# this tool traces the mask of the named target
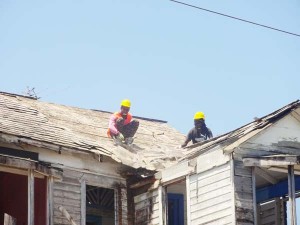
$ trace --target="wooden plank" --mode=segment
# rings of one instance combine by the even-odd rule
[[[234,177],[235,181],[235,190],[236,192],[240,192],[251,193],[252,195],[252,181],[251,177],[246,177],[236,176]]]
[[[81,196],[80,198],[80,194],[77,193],[67,192],[54,190],[54,197],[66,198],[68,199],[79,200],[80,202]]]
[[[223,154],[223,150],[221,149],[219,149],[212,152],[207,153],[198,157],[197,158],[197,166],[196,173],[198,174],[204,171],[206,171],[219,166],[225,164],[230,160],[230,156],[226,154]]]
[[[199,189],[196,189],[192,190],[190,194],[192,198],[193,197],[198,196],[202,196],[208,193],[212,192],[216,190],[220,190],[231,189],[230,186],[230,178],[214,182],[209,185],[204,186],[200,186],[201,185],[200,183],[198,188]]]
[[[187,161],[180,163],[163,170],[161,173],[161,182],[164,183],[174,179],[182,177],[187,175],[193,172],[194,172],[194,167],[189,166],[189,162]]]
[[[49,176],[47,179],[47,214],[46,212],[47,218],[47,225],[53,225],[53,186],[54,180],[52,176]]]
[[[211,224],[217,224],[213,222],[225,217],[230,217],[232,214],[232,209],[233,208],[229,207],[226,209],[222,209],[221,211],[210,214],[204,215],[204,216],[193,219],[192,220],[192,224],[202,225]],[[229,222],[231,220],[230,218]]]
[[[231,193],[231,189],[230,186],[228,186],[229,188],[224,189],[220,189],[214,190],[210,192],[207,193],[207,194],[200,196],[202,195],[195,195],[195,197],[191,197],[191,203],[192,205],[195,204],[204,202],[217,196],[221,195],[225,195],[229,193]]]
[[[190,184],[191,185],[191,189],[196,189],[197,185],[200,184],[202,185],[200,186],[206,186],[211,184],[220,179],[222,180],[226,180],[226,179],[230,178],[230,172],[229,167],[227,170],[219,171],[219,172],[214,174],[214,175],[203,177],[202,178],[200,174],[197,178],[197,181]],[[214,172],[213,170],[212,172]]]
[[[299,164],[300,158],[300,156],[271,156],[273,157],[269,157],[251,158],[244,158],[243,161],[244,165],[247,166],[258,166],[262,167],[277,166],[281,166],[294,165]]]
[[[252,176],[251,172],[251,168],[247,167],[244,166],[242,161],[240,161],[234,160],[234,174],[237,176],[250,177]]]
[[[158,209],[159,215],[158,213],[159,221],[159,225],[163,225],[164,221],[163,220],[163,211],[164,205],[162,201],[163,197],[163,188],[164,187],[160,186],[158,188],[158,199],[159,211]]]
[[[231,201],[231,194],[230,192],[225,194],[216,196],[213,198],[208,199],[199,203],[193,204],[190,206],[191,210],[190,208],[191,213],[195,213],[193,212],[204,210],[210,207],[214,207],[214,205],[222,204],[222,203]]]
[[[81,190],[80,188],[81,196],[81,225],[86,225],[86,182],[83,178],[81,181]]]
[[[254,225],[255,225],[259,224],[257,222],[257,215],[256,198],[256,169],[257,169],[256,167],[252,167],[251,169],[252,181],[252,194],[253,198],[252,203],[254,218]],[[246,208],[245,206],[242,208]]]
[[[158,196],[155,198],[149,198],[149,199],[142,202],[139,202],[139,203],[135,205],[135,210],[138,210],[147,208],[151,208],[153,210],[158,210],[159,205],[158,202]]]
[[[229,164],[230,166],[230,179],[231,193],[232,203],[231,201],[232,207],[232,213],[231,217],[233,224],[234,225],[238,224],[237,223],[236,218],[236,212],[235,208],[236,206],[235,189],[235,166],[234,153],[231,153],[230,156],[231,159]]]
[[[6,213],[4,213],[4,225],[16,225],[17,220],[15,220],[17,219],[13,217]]]
[[[218,219],[218,214],[223,211],[229,209],[227,208],[231,208],[231,203],[230,199],[227,200],[223,202],[218,203],[220,204],[215,204],[202,209],[197,211],[191,212],[191,220],[194,220],[200,217],[200,218],[206,216],[206,215],[210,215],[214,214]],[[230,214],[227,215],[231,215],[231,212]]]
[[[67,219],[70,223],[72,225],[77,225],[73,218],[72,218],[66,209],[62,206],[60,206],[59,209],[61,212]]]
[[[254,223],[254,219],[253,210],[252,210],[241,208],[236,207],[236,220],[239,221],[245,221],[249,222]]]
[[[34,178],[33,171],[34,170],[30,169],[28,171],[28,225],[34,225]]]
[[[141,201],[143,201],[151,197],[159,196],[158,195],[158,191],[157,189],[149,192],[143,193],[134,197],[134,202],[137,203]]]
[[[72,192],[80,194],[81,192],[80,188],[82,187],[77,184],[68,183],[62,182],[56,182],[55,185],[55,190],[58,191]]]
[[[188,174],[186,177],[186,217],[187,225],[191,225],[191,215],[190,217],[191,209],[190,194],[191,193],[190,186],[190,177]]]
[[[294,170],[294,166],[289,165],[288,168],[288,186],[289,194],[288,192],[289,197],[290,207],[290,225],[295,225],[297,224],[296,219],[296,208],[295,191],[295,187]]]
[[[272,184],[275,184],[279,182],[279,180],[278,180],[274,177],[271,175],[266,171],[265,170],[258,167],[256,167],[255,170],[255,174],[256,174],[267,181]]]

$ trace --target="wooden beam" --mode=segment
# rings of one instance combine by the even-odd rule
[[[50,177],[47,177],[47,225],[53,225],[53,188],[54,178],[52,176],[48,176]]]
[[[189,166],[188,160],[184,162],[180,163],[170,167],[162,171],[161,176],[162,177],[161,180],[162,183],[167,183],[165,182],[181,179],[185,179],[186,175],[188,175],[194,172],[196,168]]]
[[[34,225],[34,173],[32,169],[29,169],[28,172],[28,225]]]
[[[288,185],[290,208],[290,225],[295,225],[297,224],[296,219],[296,208],[295,191],[295,184],[294,171],[294,167],[290,165],[288,167]]]
[[[70,222],[71,225],[77,225],[66,209],[62,206],[58,206],[60,207],[58,208],[69,222]]]
[[[81,182],[81,225],[86,225],[86,181],[82,179]]]
[[[256,167],[252,167],[252,194],[253,207],[254,221],[254,225],[255,225],[259,224],[257,222],[257,211],[256,194],[256,178],[255,174],[258,172],[255,170],[259,169]]]
[[[159,214],[158,212],[159,218],[158,218],[159,220],[159,225],[163,225],[164,224],[163,217],[163,206],[164,208],[163,201],[163,188],[164,187],[160,186],[158,188],[158,198],[159,204],[158,202],[159,208]]]
[[[190,203],[191,205],[190,192],[190,175],[187,175],[186,178],[186,198],[187,214],[187,225],[191,225],[191,218],[190,211],[191,213],[191,208]]]
[[[265,156],[267,157],[249,158],[243,158],[243,162],[244,166],[256,166],[263,167],[278,166],[282,166],[295,165],[299,164],[300,158],[300,156]]]
[[[286,167],[278,167],[272,166],[267,168],[269,169],[267,170],[276,171],[274,172],[279,172],[283,173],[288,174],[288,168]],[[299,175],[300,175],[300,171],[299,170],[295,170],[294,168],[294,174]]]
[[[146,178],[134,184],[130,185],[130,188],[133,189],[139,188],[148,184],[150,184],[154,183],[156,179],[153,177],[149,177],[151,178]]]
[[[16,225],[17,220],[15,220],[17,219],[13,217],[8,214],[4,213],[4,225]]]
[[[278,183],[278,180],[269,174],[269,173],[262,169],[258,167],[255,167],[255,173],[259,176],[267,181],[272,184],[274,184]]]
[[[28,169],[32,169],[41,174],[45,176],[53,175],[55,177],[59,179],[63,178],[62,177],[62,172],[54,169],[53,168],[49,168],[43,165],[39,164],[39,162],[35,161],[29,159],[17,158],[13,156],[8,156],[0,155],[0,166],[4,166],[13,168],[28,170]]]

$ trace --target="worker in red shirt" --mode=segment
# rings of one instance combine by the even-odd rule
[[[131,103],[128,99],[124,99],[121,103],[121,107],[119,112],[115,112],[115,113],[111,115],[109,122],[109,127],[107,133],[108,136],[113,138],[115,141],[120,142],[124,142],[127,144],[132,144],[133,140],[133,136],[134,136],[139,126],[139,121],[135,120],[132,120],[132,115],[128,112],[130,111]]]

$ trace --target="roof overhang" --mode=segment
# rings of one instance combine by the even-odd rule
[[[54,168],[43,165],[39,162],[34,160],[15,157],[15,156],[0,155],[0,171],[5,172],[14,173],[22,175],[27,175],[27,171],[29,170],[33,170],[36,174],[44,177],[45,176],[52,176],[57,179],[62,179],[62,171],[59,170]]]

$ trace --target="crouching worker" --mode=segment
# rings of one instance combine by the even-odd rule
[[[186,146],[192,140],[193,145],[194,144],[209,139],[213,137],[211,130],[206,126],[205,121],[205,116],[203,112],[196,112],[194,116],[194,128],[191,129],[188,134],[185,141],[181,146],[182,148]]]
[[[129,112],[131,106],[131,102],[127,99],[126,99],[121,102],[121,107],[119,112],[115,112],[115,113],[111,115],[109,122],[109,127],[107,133],[108,136],[114,139],[114,141],[119,142],[124,142],[127,144],[131,144],[133,141],[133,137],[135,134],[139,126],[139,121],[135,120],[132,120],[132,116]]]

